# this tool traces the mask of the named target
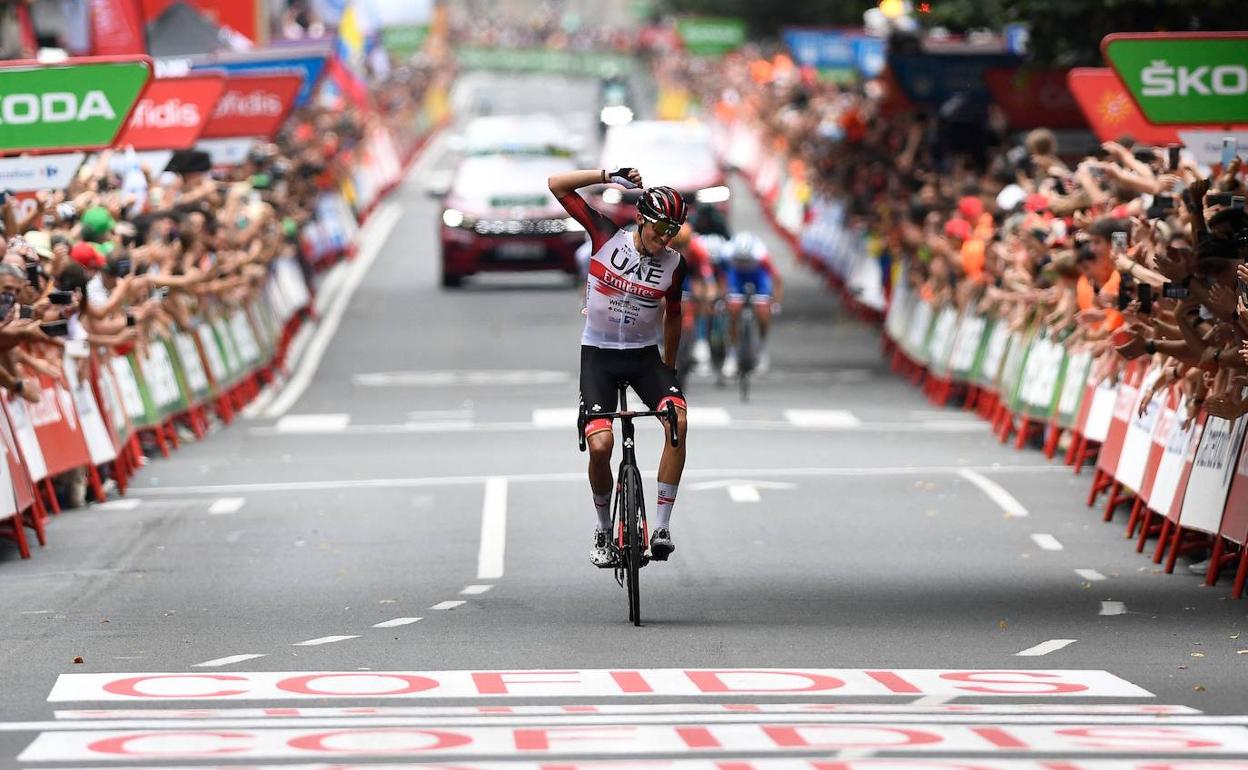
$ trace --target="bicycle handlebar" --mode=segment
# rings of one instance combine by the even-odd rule
[[[611,420],[619,418],[655,417],[666,420],[669,444],[674,448],[679,447],[679,434],[677,424],[677,416],[675,403],[669,401],[663,410],[647,411],[629,411],[595,414],[595,419],[606,419]],[[580,451],[584,452],[588,448],[584,430],[586,425],[586,415],[584,411],[579,411],[577,423],[578,437]]]

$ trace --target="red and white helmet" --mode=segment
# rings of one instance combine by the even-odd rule
[[[666,186],[659,186],[645,189],[637,203],[637,209],[643,217],[653,220],[661,220],[681,226],[686,220],[688,208],[682,196],[676,190]]]

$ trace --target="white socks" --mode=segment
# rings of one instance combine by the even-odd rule
[[[611,527],[610,494],[600,495],[591,491],[598,520],[598,529],[601,531],[609,531]]]
[[[657,482],[657,507],[655,529],[669,528],[673,508],[676,498],[678,485],[671,485]]]

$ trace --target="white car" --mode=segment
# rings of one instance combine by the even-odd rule
[[[469,122],[463,132],[462,145],[463,152],[468,156],[500,154],[547,155],[571,157],[584,148],[585,138],[574,131],[570,131],[567,120],[545,113],[525,115],[505,115],[478,117]]]
[[[725,172],[714,153],[709,128],[695,121],[668,121],[646,120],[611,127],[607,132],[601,157],[601,166],[605,168],[634,167],[639,169],[647,186],[670,186],[682,194],[691,208],[701,205],[714,205],[726,219],[730,194]],[[623,191],[618,188],[608,187],[601,191],[604,213],[622,225],[633,220],[638,191]]]

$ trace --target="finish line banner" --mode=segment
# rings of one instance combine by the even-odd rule
[[[927,695],[989,697],[1152,697],[1151,693],[1103,670],[991,670],[729,669],[624,669],[614,670],[433,671],[429,672],[294,672],[61,674],[48,698],[49,702],[179,700],[290,700],[346,698],[531,698],[535,697],[590,698],[630,696],[677,696],[732,697],[743,695],[850,696]]]

